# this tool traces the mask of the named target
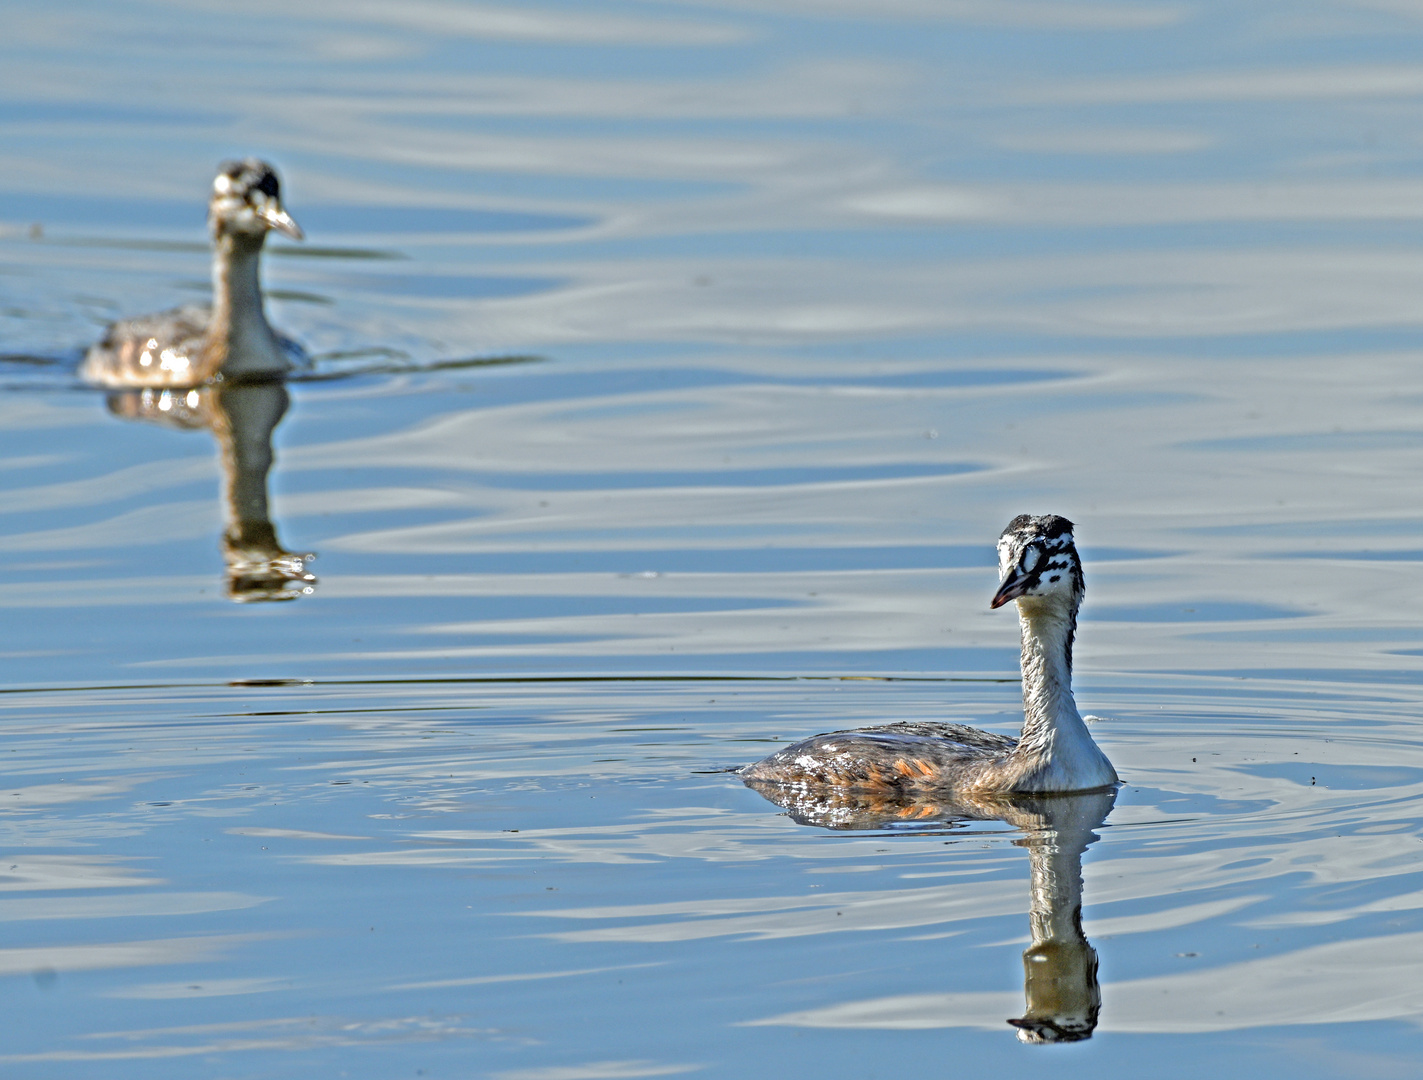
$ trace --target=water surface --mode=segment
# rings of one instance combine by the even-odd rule
[[[14,1076],[480,1076],[543,1080],[695,1074],[853,1075],[966,1066],[1001,1073],[1313,1076],[1414,1075],[1423,1003],[1419,728],[1423,639],[1410,594],[1423,539],[1419,14],[1406,4],[929,3],[843,0],[248,6],[176,0],[123,6],[8,4],[0,50],[0,607],[0,759],[0,989],[9,1019],[0,1062]],[[1075,519],[1090,586],[1077,650],[1079,699],[1126,782],[1082,858],[1083,931],[1100,960],[1101,1013],[1088,1041],[1023,1046],[1005,1020],[1023,1017],[1036,837],[1020,823],[911,818],[853,831],[801,825],[721,770],[814,732],[893,719],[960,719],[1011,732],[1018,716],[1014,619],[991,611],[994,536],[1024,510]],[[74,381],[76,360],[109,320],[205,297],[204,194],[219,159],[249,153],[274,160],[307,244],[274,243],[265,267],[273,321],[317,357],[274,431],[271,527],[316,581],[286,581],[287,603],[239,602],[222,543],[229,486],[202,400],[117,404]]]

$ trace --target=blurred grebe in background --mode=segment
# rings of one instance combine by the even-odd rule
[[[79,373],[87,381],[107,387],[190,387],[221,379],[256,379],[278,377],[305,363],[300,347],[274,331],[266,319],[259,270],[260,256],[267,234],[274,229],[300,241],[304,233],[281,205],[279,178],[270,164],[250,158],[222,163],[214,182],[208,217],[213,249],[213,306],[188,306],[111,324],[102,340],[88,351]]]

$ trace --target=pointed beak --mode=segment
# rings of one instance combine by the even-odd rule
[[[1021,596],[1025,593],[1030,581],[1030,575],[1025,574],[1015,567],[1009,571],[1000,584],[990,603],[990,609],[996,609]]]
[[[304,240],[304,234],[301,228],[287,212],[279,206],[273,205],[262,208],[259,212],[259,216],[272,228],[296,240]]]

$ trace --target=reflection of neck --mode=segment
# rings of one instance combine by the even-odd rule
[[[226,374],[285,372],[289,365],[265,316],[260,278],[260,258],[264,237],[224,231],[218,234],[214,242],[213,287],[213,309],[208,331],[208,378],[220,370]]]
[[[220,447],[228,537],[239,543],[276,543],[275,532],[270,520],[267,485],[268,476],[273,463],[272,434],[288,408],[289,395],[281,383],[239,383],[216,388],[212,429]]]
[[[1041,826],[1028,832],[1020,843],[1029,849],[1031,867],[1030,924],[1032,943],[1024,953],[1026,1012],[1022,1019],[1011,1021],[1029,1042],[1070,1041],[1089,1037],[1095,1027],[1100,1004],[1096,953],[1086,938],[1081,925],[1082,889],[1081,856],[1095,837],[1092,832],[1113,805],[1114,791],[1087,795],[1051,797],[1043,802]]]
[[[1065,836],[1057,830],[1049,828],[1024,841],[1030,852],[1031,873],[1030,926],[1034,948],[1046,944],[1069,941],[1085,943],[1081,923],[1082,881],[1081,858],[1090,836]]]

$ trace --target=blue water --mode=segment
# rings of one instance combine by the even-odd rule
[[[1420,1069],[1423,653],[1411,595],[1423,493],[1419,21],[1406,5],[801,0],[223,7],[173,3],[5,5],[0,46],[0,601],[0,996],[8,1016],[0,1072],[19,1077],[493,1076],[505,1080],[579,1080],[680,1075],[858,1076],[952,1068],[1011,1075],[1413,1076]],[[904,818],[855,832],[801,824],[723,771],[812,733],[895,719],[959,719],[1010,733],[1019,719],[1016,620],[987,608],[1001,526],[1025,510],[1072,517],[1089,579],[1076,653],[1078,698],[1126,783],[1081,857],[1084,930],[1100,961],[1101,1010],[1090,1040],[1025,1046],[1005,1020],[1024,1016],[1035,832],[1020,822]],[[306,243],[272,243],[264,269],[272,321],[315,357],[273,435],[271,524],[316,580],[281,603],[237,603],[221,545],[229,480],[199,398],[125,405],[77,382],[76,363],[111,319],[204,300],[209,276],[202,207],[217,162],[246,154],[272,159]]]

